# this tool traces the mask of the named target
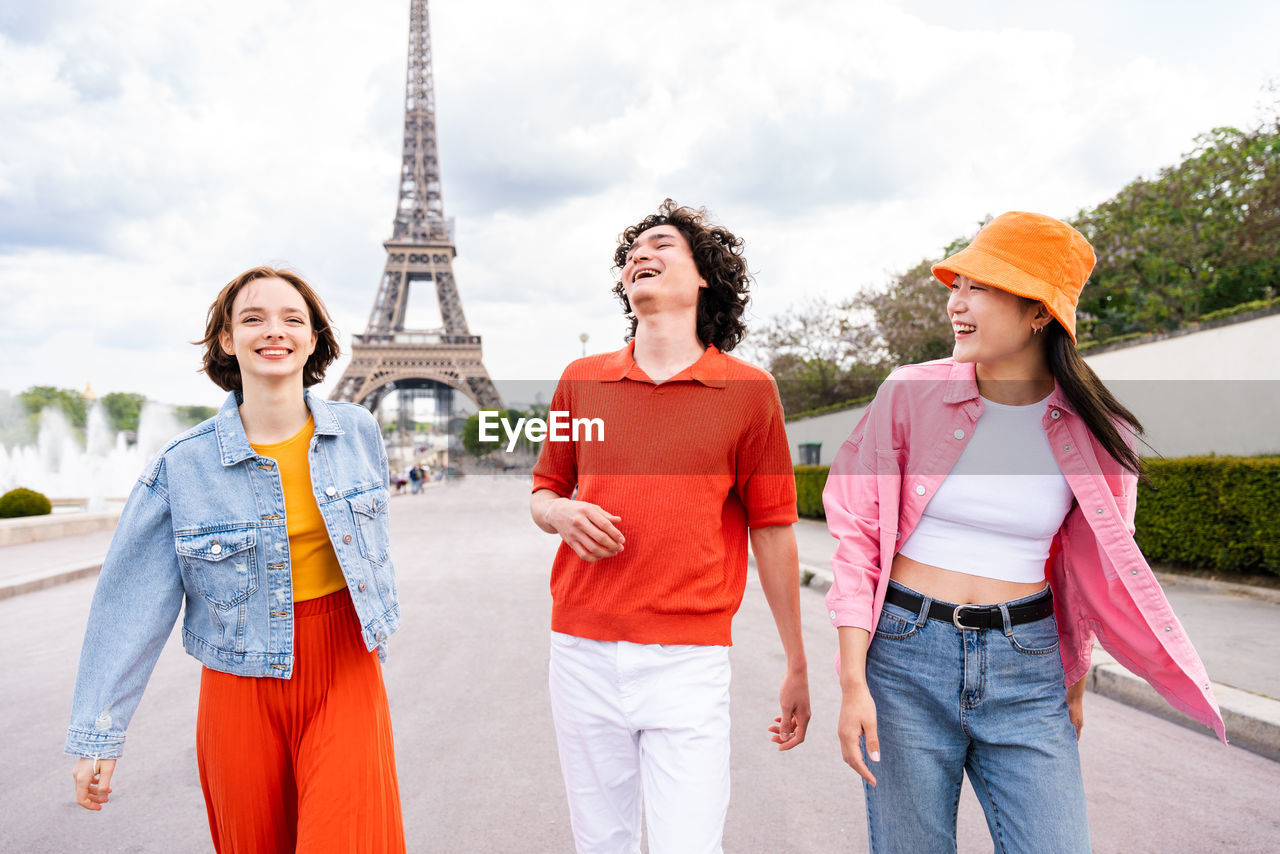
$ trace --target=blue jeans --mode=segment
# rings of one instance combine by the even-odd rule
[[[867,681],[876,705],[881,761],[871,766],[879,785],[864,784],[871,852],[880,853],[956,852],[956,817],[963,775],[966,771],[986,816],[996,852],[1051,852],[1061,854],[1091,851],[1087,815],[1075,730],[1068,717],[1055,617],[1010,627],[1006,609],[1004,631],[963,629],[926,617],[930,601],[927,596],[918,614],[886,602],[867,656]]]

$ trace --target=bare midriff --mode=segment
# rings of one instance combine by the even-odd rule
[[[933,599],[954,604],[992,604],[1019,599],[1039,593],[1045,588],[1045,582],[1026,583],[987,578],[948,570],[915,561],[901,554],[896,554],[891,569],[891,579],[917,592]]]

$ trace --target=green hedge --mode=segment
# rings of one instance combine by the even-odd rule
[[[1150,562],[1224,573],[1254,574],[1266,571],[1280,575],[1280,456],[1262,457],[1194,457],[1146,460],[1154,489],[1140,488],[1136,521],[1136,540]],[[801,517],[824,519],[821,497],[829,466],[795,466],[798,512]]]
[[[1140,490],[1136,522],[1136,539],[1149,561],[1218,572],[1251,573],[1269,572],[1280,575],[1280,457],[1190,457],[1164,460],[1147,460],[1154,490]]]
[[[19,487],[9,491],[0,496],[0,518],[10,518],[46,515],[51,513],[51,503],[47,497],[40,493],[29,489]]]
[[[802,465],[794,466],[797,492],[797,511],[800,517],[824,519],[825,514],[822,502],[822,492],[826,482],[829,466]]]

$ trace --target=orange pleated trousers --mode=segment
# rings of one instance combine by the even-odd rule
[[[213,843],[218,854],[314,854],[380,854],[406,851],[388,704],[377,654],[365,649],[349,593],[345,590],[294,605],[295,659],[292,679],[244,677],[203,669],[197,724],[197,759]]]

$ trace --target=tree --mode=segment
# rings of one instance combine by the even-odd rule
[[[891,365],[911,364],[944,357],[950,354],[954,343],[954,334],[946,312],[948,289],[932,275],[930,268],[940,258],[925,260],[891,280],[884,288],[867,292],[856,298],[856,304],[874,317],[874,332],[886,352],[887,360]],[[968,246],[969,238],[953,242],[944,253],[944,257]]]
[[[141,409],[146,401],[145,395],[135,393],[113,392],[101,396],[100,401],[106,412],[109,426],[114,431],[137,431]]]
[[[767,366],[777,382],[785,411],[793,413],[835,404],[872,393],[884,374],[881,350],[868,323],[870,316],[851,301],[833,302],[824,298],[813,298],[787,310],[754,334],[747,349],[753,359]]]
[[[1111,199],[1076,216],[1075,224],[1095,247],[1099,261],[1079,306],[1092,322],[1082,331],[1094,338],[1175,328],[1211,311],[1273,295],[1280,269],[1274,250],[1280,237],[1280,121],[1274,118],[1249,132],[1223,126],[1197,137],[1194,149],[1178,164],[1162,169],[1156,178],[1135,180]]]
[[[86,424],[86,410],[85,401],[78,392],[70,389],[63,389],[50,386],[34,386],[18,394],[19,398],[30,416],[37,419],[40,412],[48,407],[56,407],[62,410],[73,428],[83,429]]]
[[[508,438],[504,430],[499,426],[496,431],[499,441],[482,442],[479,437],[479,428],[480,414],[476,413],[468,417],[462,427],[461,438],[464,449],[479,460],[493,451],[506,448]],[[518,420],[527,417],[526,414],[516,409],[504,409],[497,412],[498,419],[504,419],[514,426]],[[529,448],[523,433],[517,443],[517,447]]]
[[[175,417],[181,422],[188,426],[193,426],[216,415],[218,410],[214,407],[199,405],[188,405],[186,406],[175,406],[174,411]]]

